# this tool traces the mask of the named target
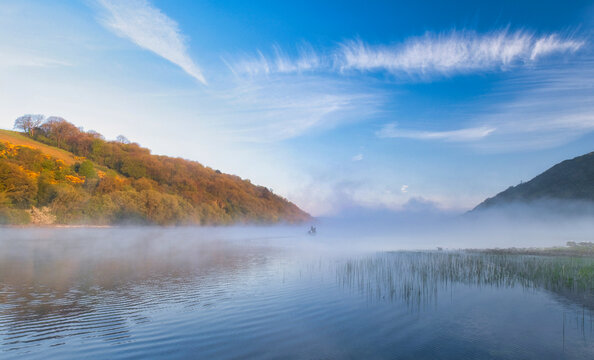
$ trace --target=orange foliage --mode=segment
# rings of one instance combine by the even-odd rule
[[[71,153],[67,155],[76,161],[70,166],[56,156],[49,157],[38,150],[27,150],[11,144],[0,145],[0,159],[5,158],[22,169],[29,179],[37,179],[39,190],[36,198],[37,206],[51,206],[59,222],[81,221],[85,218],[94,222],[141,221],[160,224],[179,223],[221,224],[255,222],[265,223],[282,221],[291,222],[308,221],[310,217],[295,205],[265,187],[253,185],[250,181],[206,167],[195,161],[154,155],[147,149],[135,143],[106,141],[96,132],[85,132],[60,118],[51,118],[34,131],[33,139],[54,147],[54,152],[60,152],[56,147]],[[97,169],[93,172],[83,171],[81,162],[86,162],[85,169],[89,167]],[[97,167],[108,168],[109,172],[98,170]]]
[[[81,176],[67,175],[64,177],[70,182],[74,184],[82,184],[85,182],[85,178]]]

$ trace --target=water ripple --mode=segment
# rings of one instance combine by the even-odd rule
[[[274,247],[220,242],[190,241],[173,249],[151,242],[117,246],[122,251],[115,251],[103,241],[86,242],[92,252],[68,242],[60,246],[36,246],[35,241],[18,244],[19,251],[11,249],[0,253],[0,354],[2,358],[170,358],[267,359],[290,358],[391,358],[395,357],[434,358],[436,354],[448,354],[452,358],[581,358],[594,354],[591,310],[581,309],[574,297],[565,297],[570,303],[560,301],[535,282],[506,277],[492,263],[484,264],[480,277],[475,278],[455,261],[449,269],[444,258],[432,258],[428,255],[392,254],[364,255],[346,258],[298,256]],[[517,335],[527,331],[534,332],[534,341]]]

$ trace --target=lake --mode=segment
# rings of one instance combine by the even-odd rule
[[[245,359],[594,359],[594,260],[510,255],[493,255],[455,251],[396,251],[347,244],[365,243],[365,239],[310,237],[295,228],[200,229],[194,228],[18,229],[0,228],[0,359],[162,358]]]

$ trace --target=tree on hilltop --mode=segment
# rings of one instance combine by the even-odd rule
[[[116,142],[118,142],[122,144],[130,144],[130,142],[128,138],[123,135],[118,135],[116,139]]]
[[[44,115],[38,114],[28,114],[20,117],[15,120],[14,124],[14,128],[22,130],[30,136],[34,136],[34,130],[40,126],[43,122],[45,118]]]
[[[46,135],[50,135],[50,139],[51,138],[56,142],[56,146],[62,148],[66,145],[67,140],[72,137],[81,133],[80,129],[78,128],[61,117],[51,116],[43,123],[41,127]]]

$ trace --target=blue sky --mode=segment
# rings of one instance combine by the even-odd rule
[[[0,3],[0,128],[11,128],[15,118],[27,112],[61,116],[87,130],[93,129],[112,139],[121,133],[157,153],[187,158],[269,187],[315,215],[334,215],[353,208],[404,210],[423,204],[450,211],[463,211],[511,185],[525,181],[559,161],[594,150],[594,56],[592,38],[594,7],[591,1],[562,3],[557,1],[430,2],[272,1],[122,1],[108,0],[58,1],[4,0]]]

